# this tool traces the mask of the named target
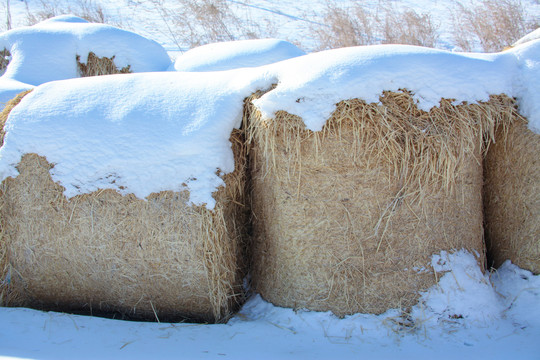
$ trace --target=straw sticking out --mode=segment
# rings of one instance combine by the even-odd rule
[[[254,224],[253,286],[268,300],[282,306],[320,310],[330,310],[339,315],[361,312],[379,313],[394,307],[408,308],[416,301],[419,291],[424,290],[435,283],[435,277],[429,263],[431,255],[440,251],[465,248],[478,254],[480,265],[484,260],[482,217],[482,177],[481,156],[484,135],[491,136],[496,122],[502,121],[501,110],[512,104],[511,100],[503,96],[493,97],[490,102],[476,105],[454,105],[447,99],[428,113],[417,109],[411,96],[406,91],[398,93],[384,93],[380,98],[382,105],[368,104],[358,99],[341,101],[321,132],[307,131],[301,119],[284,112],[278,112],[275,119],[263,120],[255,107],[248,104],[248,138],[252,145]]]
[[[114,62],[114,55],[110,58],[106,57],[100,57],[96,56],[92,51],[88,55],[86,63],[81,62],[80,56],[77,54],[77,63],[79,71],[81,77],[96,76],[112,74],[128,73],[132,72],[129,65],[120,69],[117,68]]]

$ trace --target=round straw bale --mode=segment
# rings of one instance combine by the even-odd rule
[[[110,58],[106,57],[99,57],[92,52],[89,52],[86,62],[82,63],[79,55],[76,57],[78,69],[81,77],[96,76],[113,74],[128,73],[132,72],[129,65],[120,69],[115,65],[114,61],[115,55]]]
[[[252,277],[254,289],[266,299],[280,306],[333,312],[340,316],[359,312],[380,314],[390,308],[408,308],[416,302],[420,292],[436,283],[436,275],[431,266],[431,256],[443,250],[466,249],[478,255],[479,266],[483,266],[484,259],[482,199],[482,134],[491,132],[498,113],[496,98],[486,104],[456,106],[446,99],[428,113],[417,109],[411,96],[406,92],[382,94],[381,105],[369,104],[357,99],[340,102],[321,132],[307,130],[301,118],[279,111],[274,119],[264,121],[256,108],[248,103],[249,139],[251,143],[252,165],[254,227]]]
[[[4,49],[0,51],[0,76],[4,74],[10,61],[11,55],[9,51],[5,47]]]
[[[211,322],[225,322],[243,300],[243,279],[247,271],[245,257],[247,217],[245,185],[246,152],[241,132],[236,130],[231,136],[235,158],[235,172],[224,175],[225,186],[213,194],[217,204],[212,212],[205,207],[188,205],[189,193],[166,191],[152,194],[144,201],[132,195],[123,196],[112,190],[102,190],[68,199],[63,195],[64,188],[51,180],[49,169],[54,166],[43,157],[33,154],[26,154],[18,165],[19,176],[8,178],[1,184],[0,209],[2,232],[0,251],[0,300],[2,305],[31,307],[40,309],[79,312],[108,316],[115,314],[130,319],[169,321],[185,320]]]
[[[516,120],[511,124],[506,126],[499,126],[495,135],[495,141],[488,149],[485,161],[485,185],[484,189],[486,237],[488,256],[494,267],[500,266],[505,260],[509,259],[515,264],[536,274],[540,274],[540,164],[538,156],[540,152],[540,135],[534,133],[528,129],[526,121],[515,112],[512,117]]]

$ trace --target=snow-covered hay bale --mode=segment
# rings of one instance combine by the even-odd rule
[[[170,68],[170,70],[181,71],[221,71],[247,67],[256,67],[265,65],[304,55],[306,54],[293,44],[284,40],[274,39],[250,39],[252,40],[229,41],[209,44],[193,48],[177,58],[175,62]]]
[[[253,153],[252,170],[254,215],[253,280],[255,290],[272,303],[282,306],[327,311],[342,315],[359,312],[380,313],[390,308],[407,308],[416,302],[420,292],[432,286],[437,280],[430,263],[432,254],[445,250],[466,249],[479,256],[478,260],[482,268],[484,259],[482,197],[482,152],[483,135],[491,132],[507,102],[506,97],[494,97],[487,103],[455,105],[446,99],[428,112],[419,110],[408,92],[386,92],[380,98],[381,104],[367,103],[359,99],[340,101],[320,132],[307,129],[302,119],[280,110],[273,119],[262,119],[256,107],[251,105],[249,134]]]
[[[46,82],[85,76],[132,72],[166,71],[172,63],[165,49],[156,42],[134,33],[105,24],[90,23],[83,19],[72,15],[60,15],[31,26],[15,28],[0,34],[0,49],[7,49],[3,59],[10,60],[0,80],[0,103],[5,103],[19,92]]]
[[[7,121],[5,141],[0,154],[2,185],[0,214],[2,227],[0,286],[3,305],[108,315],[116,313],[129,318],[168,321],[187,319],[211,322],[225,321],[242,302],[244,292],[242,282],[246,269],[244,258],[247,220],[245,185],[246,156],[240,131],[233,128],[241,122],[241,107],[237,110],[232,103],[242,104],[243,94],[228,85],[230,79],[162,73],[118,75],[52,82],[36,88],[12,110]],[[218,95],[209,82],[225,92]]]
[[[540,135],[530,130],[525,120],[515,112],[511,115],[515,120],[511,125],[500,126],[495,135],[495,141],[488,150],[485,161],[485,186],[484,190],[486,238],[489,253],[493,261],[493,266],[498,267],[509,259],[515,264],[536,274],[540,274],[540,165],[538,155],[540,151]]]
[[[107,56],[101,57],[96,56],[93,52],[90,52],[87,57],[86,62],[81,62],[81,58],[78,55],[76,58],[79,71],[81,77],[94,76],[108,75],[112,74],[131,73],[130,64],[124,67],[119,69],[114,62],[114,54],[111,58],[105,57]]]
[[[0,76],[4,74],[10,61],[11,55],[9,51],[5,48],[1,51],[0,52]]]

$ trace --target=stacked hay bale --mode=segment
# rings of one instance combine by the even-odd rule
[[[0,197],[1,238],[0,247],[0,306],[18,306],[146,320],[224,322],[243,301],[243,279],[246,273],[245,251],[247,219],[245,183],[246,155],[244,142],[240,130],[234,130],[230,138],[235,158],[235,170],[223,176],[225,185],[212,195],[217,202],[213,209],[189,204],[190,192],[161,191],[141,200],[132,194],[122,195],[112,189],[100,190],[66,199],[65,188],[52,180],[49,170],[55,166],[36,153],[26,153],[17,166],[19,176],[6,178],[2,183]],[[21,101],[19,96],[2,114],[3,123],[16,102]]]
[[[536,29],[513,44],[510,52],[514,52],[521,63],[520,73],[517,77],[519,85],[527,91],[516,98],[519,98],[520,111],[525,117],[521,116],[514,108],[510,108],[506,121],[498,126],[486,155],[484,168],[485,176],[485,185],[484,190],[486,241],[490,266],[497,267],[507,260],[511,260],[515,264],[536,274],[540,274],[540,164],[538,160],[538,154],[540,150],[540,108],[535,97],[540,91],[537,76],[540,72],[539,47],[540,29]]]
[[[5,48],[1,51],[0,52],[0,76],[4,74],[10,61],[11,55],[9,51]]]
[[[171,65],[171,61],[165,49],[156,42],[134,33],[104,24],[90,23],[82,18],[71,15],[61,15],[43,21],[32,26],[16,28],[0,33],[0,71],[0,102],[2,106],[19,92],[50,81],[80,77],[135,72],[165,71]]]
[[[81,59],[79,55],[76,56],[77,64],[79,72],[81,77],[96,76],[115,74],[131,73],[130,65],[128,65],[119,69],[114,62],[115,56],[110,57],[99,57],[95,54],[93,52],[89,52],[87,57],[86,62],[81,62]]]
[[[251,144],[254,218],[253,287],[266,299],[281,306],[325,311],[329,310],[340,316],[357,312],[380,313],[390,308],[408,308],[416,302],[419,292],[435,284],[437,276],[430,267],[431,255],[442,250],[465,249],[477,254],[479,263],[483,266],[484,257],[482,205],[482,162],[481,158],[483,135],[491,133],[502,112],[509,105],[506,97],[494,97],[487,103],[456,105],[442,99],[440,106],[427,112],[418,109],[409,92],[386,92],[380,98],[381,104],[368,104],[359,99],[341,101],[320,132],[307,130],[302,119],[282,111],[277,112],[275,118],[263,120],[256,107],[248,103],[249,135]]]
[[[495,136],[495,142],[489,147],[485,160],[485,186],[484,190],[485,206],[486,240],[492,266],[497,267],[509,259],[515,264],[536,274],[540,274],[540,165],[538,157],[540,150],[540,136],[529,129],[526,120],[514,111],[508,116],[514,120],[498,127]]]

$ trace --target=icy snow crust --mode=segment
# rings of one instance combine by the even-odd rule
[[[4,48],[10,51],[12,58],[4,74],[0,79],[0,102],[5,102],[15,95],[14,91],[21,91],[46,82],[78,77],[76,55],[80,55],[80,61],[85,62],[89,52],[93,52],[99,57],[114,57],[115,65],[120,68],[130,65],[130,69],[134,72],[163,71],[169,67],[171,62],[165,50],[158,43],[131,32],[103,24],[90,23],[79,17],[68,15],[63,15],[46,20],[31,27],[20,27],[0,34],[0,50]]]
[[[276,111],[284,110],[303,118],[307,128],[315,131],[320,130],[341,99],[361,98],[368,102],[378,102],[381,91],[407,89],[413,92],[420,108],[427,110],[438,105],[441,98],[452,98],[457,103],[487,101],[490,94],[506,94],[517,98],[521,112],[529,118],[531,130],[540,131],[540,64],[540,40],[535,40],[498,54],[463,54],[412,46],[386,45],[338,49],[302,56],[260,67],[201,73],[175,72],[138,74],[52,82],[38,87],[13,110],[6,125],[5,145],[0,149],[0,180],[17,175],[16,165],[24,153],[38,153],[55,165],[51,172],[53,179],[65,187],[65,194],[69,197],[103,188],[111,188],[123,193],[133,193],[140,198],[164,190],[182,190],[186,184],[194,204],[214,207],[212,194],[223,182],[216,172],[228,173],[234,169],[233,158],[229,137],[233,128],[240,124],[244,98],[257,90],[274,88],[255,102],[265,117],[273,117]]]
[[[245,67],[257,67],[304,55],[306,54],[293,44],[283,40],[275,39],[255,39],[251,40],[232,41],[209,44],[191,49],[184,54],[178,57],[170,70],[195,72],[202,71],[219,71],[228,70]]]

